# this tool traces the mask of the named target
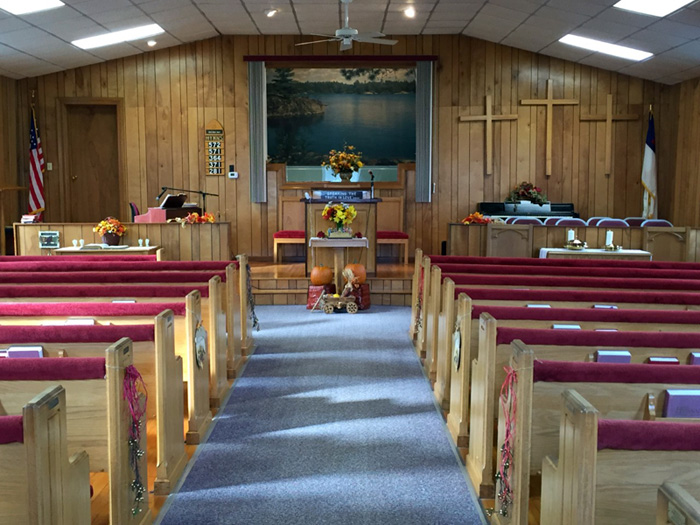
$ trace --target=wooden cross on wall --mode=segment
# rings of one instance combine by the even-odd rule
[[[606,113],[602,115],[582,115],[580,118],[581,121],[605,121],[605,175],[608,176],[611,174],[612,164],[612,125],[613,121],[624,121],[637,120],[640,116],[631,114],[623,115],[625,114],[613,115],[613,95],[608,93],[606,104]]]
[[[552,170],[552,122],[553,106],[558,105],[578,105],[579,101],[575,99],[553,99],[552,79],[548,79],[546,85],[546,99],[523,99],[520,101],[521,105],[542,105],[546,106],[546,166],[545,175],[550,178]]]
[[[491,175],[493,172],[493,121],[510,120],[517,120],[518,115],[514,114],[502,115],[492,115],[492,95],[486,95],[485,99],[486,115],[460,116],[460,122],[485,121],[486,125],[485,134],[486,132],[486,175]]]

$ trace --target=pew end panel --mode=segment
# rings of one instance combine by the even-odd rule
[[[155,379],[152,383],[151,392],[156,392],[155,401],[150,403],[155,409],[157,428],[157,448],[156,477],[154,483],[155,495],[170,493],[183,471],[188,460],[184,444],[184,425],[183,372],[182,359],[174,353],[174,313],[167,309],[155,318]],[[153,356],[150,361],[152,367]]]
[[[419,306],[417,314],[417,330],[415,342],[416,352],[420,358],[426,358],[426,337],[427,309],[428,299],[430,292],[430,288],[431,276],[430,272],[431,264],[429,257],[423,256],[421,264],[421,276],[419,290],[417,299]]]
[[[239,266],[237,283],[240,318],[240,330],[241,354],[246,358],[252,354],[254,350],[252,311],[251,310],[255,305],[250,303],[253,299],[252,294],[248,294],[250,283],[250,268],[248,262],[248,257],[246,254],[236,255]]]
[[[226,269],[225,298],[226,307],[227,341],[227,379],[234,379],[240,372],[243,362],[243,358],[241,338],[241,321],[242,315],[245,315],[245,311],[241,312],[241,300],[239,294],[239,290],[238,283],[240,271],[236,269],[233,265],[229,265]]]
[[[110,522],[115,525],[120,524],[134,525],[149,524],[153,521],[149,504],[149,491],[145,489],[138,513],[132,511],[135,507],[134,496],[131,486],[135,473],[131,470],[129,443],[132,418],[128,405],[123,395],[124,387],[125,371],[127,367],[133,365],[132,341],[127,338],[123,338],[107,349],[106,355],[107,379],[107,388],[110,399],[107,410],[109,445]],[[142,475],[142,481],[145,486],[148,461],[145,420],[142,424],[141,442],[138,447],[144,452],[139,461],[138,467]]]
[[[432,384],[435,383],[437,375],[437,354],[440,313],[441,283],[441,270],[438,266],[433,266],[430,271],[430,289],[426,309],[424,343],[425,358],[424,363],[424,369]]]
[[[186,322],[188,385],[187,389],[188,405],[188,427],[186,438],[186,444],[199,444],[207,430],[212,420],[209,399],[210,382],[209,381],[210,355],[208,351],[208,339],[202,318],[201,307],[201,294],[196,290],[186,296],[187,309]]]
[[[419,304],[418,302],[421,272],[421,264],[423,257],[423,251],[418,247],[415,251],[414,266],[412,281],[411,304],[411,318],[409,328],[409,337],[415,346],[415,340],[417,332],[417,323]]]
[[[209,338],[210,360],[210,407],[219,408],[229,388],[227,374],[226,316],[224,308],[224,285],[219,277],[215,276],[209,282],[209,303],[207,323]]]
[[[471,313],[471,300],[466,294],[460,293],[457,302],[457,321],[459,329],[461,345],[459,359],[455,360],[450,356],[451,377],[450,386],[450,406],[447,418],[447,426],[454,441],[458,447],[466,447],[468,443],[468,436],[471,368],[470,341]]]
[[[88,456],[84,450],[69,457],[67,441],[66,400],[65,390],[57,385],[46,389],[44,383],[44,390],[23,406],[23,443],[0,445],[0,462],[2,469],[0,480],[0,521],[4,523],[26,523],[30,525],[51,525],[90,524],[90,489]]]
[[[442,310],[439,314],[436,338],[435,356],[436,364],[436,379],[434,393],[436,399],[443,411],[448,411],[450,407],[450,401],[451,391],[450,387],[452,375],[453,341],[454,334],[457,329],[454,294],[454,282],[448,278],[441,284]]]

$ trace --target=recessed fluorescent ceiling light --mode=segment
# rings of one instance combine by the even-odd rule
[[[47,10],[63,6],[65,5],[62,1],[56,0],[0,0],[0,9],[7,11],[15,15],[20,15]]]
[[[643,60],[652,56],[654,54],[627,47],[582,37],[569,34],[558,40],[563,43],[602,53],[626,59],[637,61]]]
[[[654,16],[663,17],[671,13],[692,2],[694,0],[666,0],[662,1],[656,0],[619,0],[613,7],[635,12]]]
[[[278,11],[277,9],[269,9],[263,12],[269,18],[273,17]]]
[[[73,41],[72,44],[83,49],[89,49],[135,40],[152,36],[165,32],[158,24],[147,25],[97,36]]]

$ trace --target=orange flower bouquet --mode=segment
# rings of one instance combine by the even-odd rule
[[[361,159],[362,153],[355,150],[354,146],[346,144],[341,151],[331,150],[328,156],[328,160],[323,162],[321,166],[329,166],[333,173],[344,180],[348,180],[352,177],[352,173],[363,167]]]
[[[100,222],[93,228],[93,231],[97,233],[101,236],[103,236],[106,234],[114,234],[120,237],[124,235],[127,229],[118,219],[112,217],[108,217]]]
[[[206,212],[202,215],[196,212],[193,212],[182,218],[175,218],[174,221],[180,223],[184,229],[187,224],[208,223],[215,223],[216,221],[214,216],[210,213]]]
[[[484,217],[480,212],[475,212],[462,219],[462,224],[485,224],[493,222],[492,218]]]

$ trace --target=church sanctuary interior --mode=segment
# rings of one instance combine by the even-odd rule
[[[700,0],[0,0],[0,525],[295,524],[700,525]]]

